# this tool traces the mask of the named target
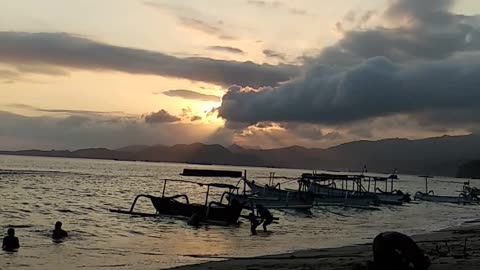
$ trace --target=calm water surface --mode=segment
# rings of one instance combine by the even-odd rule
[[[478,218],[480,206],[461,206],[444,204],[414,203],[399,207],[381,207],[381,211],[367,211],[338,208],[314,208],[311,212],[273,211],[280,218],[279,224],[271,225],[272,234],[251,237],[248,224],[244,223],[237,227],[204,226],[197,229],[190,227],[183,221],[166,218],[141,218],[109,213],[108,208],[128,208],[136,195],[142,193],[161,195],[164,178],[183,178],[178,174],[185,168],[199,168],[203,167],[240,170],[247,169],[249,177],[261,183],[272,169],[278,175],[296,177],[306,171],[281,169],[192,165],[35,157],[0,156],[0,235],[4,236],[9,225],[22,226],[16,229],[22,248],[16,253],[0,252],[0,269],[158,269],[207,261],[207,256],[225,256],[229,257],[263,255],[312,248],[333,247],[370,241],[379,231],[396,230],[408,233],[420,233],[459,224],[467,220]],[[192,201],[203,203],[205,188],[194,185],[173,183],[167,187],[167,194],[187,193]],[[415,176],[402,175],[396,186],[413,194],[418,190],[424,190],[424,181]],[[438,194],[451,195],[461,188],[461,184],[449,183],[448,179],[437,178],[444,181],[431,181],[430,187]],[[54,223],[60,219],[71,236],[61,243],[53,243],[50,236]],[[137,210],[154,213],[154,209],[147,200],[139,201]],[[205,179],[211,181],[237,184],[237,179]],[[200,258],[191,255],[205,256]]]

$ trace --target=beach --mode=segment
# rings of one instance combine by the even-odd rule
[[[365,262],[373,259],[372,252],[371,241],[365,244],[326,249],[308,250],[276,255],[246,258],[234,258],[222,261],[211,262],[181,267],[171,268],[177,270],[206,270],[227,269],[232,270],[243,269],[256,270],[279,269],[300,270],[313,269],[332,270],[351,269],[352,265]],[[470,270],[479,269],[480,261],[480,220],[465,223],[463,226],[454,227],[429,233],[422,234],[411,236],[430,258],[432,263],[431,270],[447,270],[451,269],[460,270]]]

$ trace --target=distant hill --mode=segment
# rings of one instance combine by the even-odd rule
[[[466,163],[460,166],[457,173],[457,177],[465,178],[469,178],[480,179],[480,160],[475,160]]]
[[[464,136],[445,136],[418,140],[398,139],[388,139],[376,141],[358,141],[344,144],[324,149],[318,148],[306,148],[298,146],[266,150],[245,148],[238,145],[233,145],[226,147],[219,145],[207,145],[199,143],[169,146],[157,145],[153,146],[141,145],[134,145],[112,150],[104,148],[96,148],[82,149],[75,151],[51,151],[35,150],[13,151],[0,151],[0,154],[37,156],[129,160],[160,162],[181,162],[203,164],[279,167],[290,168],[353,171],[361,171],[365,164],[369,171],[389,173],[396,169],[401,173],[414,174],[426,174],[452,176],[456,175],[459,167],[472,160],[480,160],[480,137],[475,135],[468,135]]]

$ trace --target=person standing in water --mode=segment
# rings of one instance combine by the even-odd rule
[[[260,223],[257,219],[257,218],[253,212],[248,215],[248,220],[250,221],[251,227],[251,231],[252,235],[256,235],[257,233],[256,228],[258,227]]]
[[[60,239],[64,238],[68,236],[68,233],[60,227],[62,227],[62,222],[58,221],[55,224],[55,229],[54,229],[52,234],[52,238],[57,240]]]
[[[258,205],[257,206],[257,213],[260,217],[261,219],[260,224],[262,224],[265,233],[266,231],[267,233],[267,226],[271,224],[273,221],[273,216],[268,209],[267,209],[260,204]]]
[[[19,240],[16,236],[15,238],[15,231],[13,228],[9,228],[7,232],[8,235],[3,239],[2,249],[9,251],[13,251],[19,248],[20,248]]]

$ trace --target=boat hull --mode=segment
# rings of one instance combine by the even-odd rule
[[[238,222],[242,209],[241,205],[239,204],[226,205],[210,203],[209,206],[197,204],[191,204],[177,201],[177,200],[166,197],[158,197],[150,196],[150,199],[158,214],[167,215],[188,217],[189,218],[193,216],[194,214],[199,215],[206,221],[210,220],[215,221],[224,222],[228,224],[233,224]]]
[[[471,198],[460,196],[442,196],[426,194],[421,192],[417,192],[414,197],[415,200],[427,201],[434,202],[443,203],[464,204],[470,204],[474,202]]]
[[[268,209],[309,209],[313,207],[313,200],[310,196],[310,199],[306,199],[288,198],[290,197],[282,198],[277,196],[275,197],[268,197],[252,195],[236,195],[230,194],[227,198],[230,202],[232,199],[236,199],[248,209],[254,209],[257,205],[261,205]]]

